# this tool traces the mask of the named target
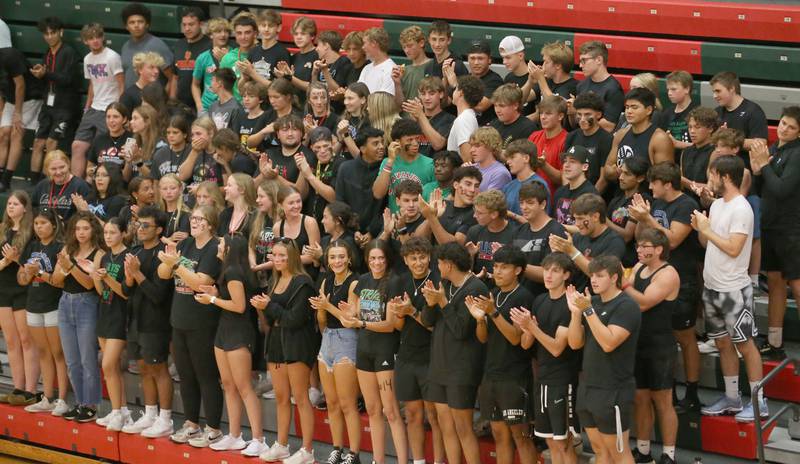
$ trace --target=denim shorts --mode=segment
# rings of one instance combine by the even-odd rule
[[[57,309],[46,313],[35,313],[27,312],[26,316],[28,327],[58,327],[58,321],[59,313]]]
[[[337,364],[345,362],[355,365],[358,334],[355,329],[348,328],[328,329],[326,328],[323,333],[322,342],[318,356],[318,360],[324,364],[329,372],[333,372],[333,367]]]

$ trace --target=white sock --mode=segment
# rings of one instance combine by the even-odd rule
[[[413,462],[413,464],[426,464],[426,463],[425,459],[414,459]]]
[[[723,376],[725,387],[725,393],[728,398],[732,399],[736,399],[740,397],[740,394],[738,384],[739,376]]]
[[[638,440],[637,438],[637,448],[641,454],[648,455],[650,454],[650,440]]]
[[[171,410],[169,409],[163,409],[163,407],[160,411],[159,415],[162,419],[169,420],[171,419]]]
[[[670,446],[664,445],[662,448],[662,452],[668,456],[671,458],[669,459],[675,460],[675,446]]]
[[[145,415],[148,417],[156,417],[158,414],[158,407],[155,405],[145,405]]]
[[[768,327],[768,341],[770,345],[777,348],[782,346],[782,337],[783,327]]]
[[[758,286],[759,284],[759,275],[757,274],[751,274],[750,277],[751,281],[753,286]]]
[[[119,414],[120,412],[120,410],[118,409],[112,409],[110,414]]]
[[[122,406],[120,409],[120,410],[123,414],[127,414],[129,415],[130,413],[127,407],[128,406]]]
[[[756,385],[757,385],[758,381],[752,382],[754,381],[750,381],[749,384],[751,390],[751,394],[752,396],[752,392]],[[758,401],[763,401],[763,388],[759,390],[758,395]]]

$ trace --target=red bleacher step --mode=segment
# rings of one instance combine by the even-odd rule
[[[325,411],[314,408],[315,423],[314,429],[313,440],[324,443],[333,444],[330,428],[330,423],[328,418],[327,411]],[[361,439],[360,448],[364,451],[372,452],[371,432],[368,415],[365,412],[360,415],[361,429]],[[297,437],[302,436],[302,432],[299,415],[296,406],[294,409],[294,418]],[[344,445],[349,448],[349,441],[345,427],[344,440]],[[390,437],[387,423],[387,438],[391,438]]]
[[[260,462],[257,458],[251,458],[244,456],[238,451],[229,451],[219,452],[206,448],[194,448],[187,444],[178,444],[171,442],[168,438],[150,439],[141,436],[121,433],[119,442],[120,456],[121,461],[127,464],[153,464],[157,462],[162,462],[172,464],[240,464]]]
[[[756,444],[755,425],[751,423],[738,423],[733,416],[702,416],[701,421],[701,435],[703,451],[747,459],[756,459]],[[770,435],[776,425],[774,421],[762,434],[763,442],[767,443]]]
[[[800,403],[800,376],[795,375],[793,365],[789,364],[768,383],[764,386],[764,393],[767,398]],[[763,366],[763,375],[765,376],[778,366],[779,361],[764,361]]]

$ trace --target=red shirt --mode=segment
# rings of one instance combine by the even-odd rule
[[[543,129],[530,134],[529,140],[536,144],[538,151],[538,155],[540,158],[544,157],[545,161],[551,166],[560,171],[562,168],[562,164],[560,156],[565,150],[565,143],[567,135],[567,131],[562,129],[556,137],[546,138],[546,131]],[[551,190],[554,191],[555,189],[552,179],[550,179],[543,169],[539,168],[536,173],[546,180]]]

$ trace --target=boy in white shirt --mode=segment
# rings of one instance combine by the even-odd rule
[[[382,28],[370,28],[364,32],[363,37],[364,43],[363,48],[365,53],[371,62],[366,65],[362,71],[358,81],[366,84],[371,93],[382,91],[386,92],[394,96],[395,92],[395,85],[391,75],[394,67],[396,63],[388,56],[389,42],[389,37],[387,32]]]

